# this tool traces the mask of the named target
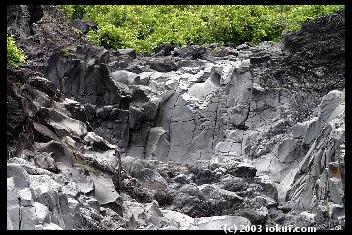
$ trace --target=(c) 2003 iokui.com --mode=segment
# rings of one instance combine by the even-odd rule
[[[316,228],[314,227],[300,227],[291,225],[287,226],[278,226],[280,225],[271,226],[265,225],[267,226],[257,225],[244,225],[236,226],[238,225],[233,225],[231,226],[224,226],[224,229],[223,227],[225,233],[247,232],[316,232]]]

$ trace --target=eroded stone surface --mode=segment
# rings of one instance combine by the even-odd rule
[[[8,68],[7,95],[8,112],[7,229],[55,230],[64,229],[221,229],[225,226],[256,224],[314,226],[323,229],[344,225],[345,181],[345,116],[344,63],[340,58],[344,52],[344,11],[332,16],[334,20],[326,17],[305,25],[301,31],[286,35],[283,44],[264,42],[256,46],[246,43],[236,47],[202,46],[195,45],[179,48],[169,45],[160,48],[152,55],[139,55],[132,49],[109,50],[92,46],[76,39],[75,34],[61,24],[56,12],[48,6],[8,6],[8,31],[16,35],[20,44],[28,54],[30,68]],[[43,13],[43,19],[32,25],[28,25],[33,9]],[[75,21],[74,26],[84,32],[94,26],[82,21]],[[318,45],[327,49],[324,58],[314,48]],[[64,51],[58,48],[67,43],[71,46]],[[312,32],[321,36],[312,40]],[[305,53],[313,56],[308,60],[304,57]],[[61,43],[64,34],[68,39]],[[17,81],[24,84],[18,87]]]

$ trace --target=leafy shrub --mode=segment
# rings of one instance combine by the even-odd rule
[[[71,18],[81,18],[95,22],[98,26],[98,31],[89,31],[88,36],[95,44],[110,48],[125,48],[130,47],[142,52],[150,52],[161,44],[170,43],[179,46],[190,44],[229,43],[240,44],[246,42],[258,43],[262,41],[277,41],[281,39],[283,32],[298,30],[305,21],[314,19],[320,16],[335,12],[344,6],[324,5],[302,5],[298,6],[292,5],[228,5],[224,6],[220,5],[185,5],[181,6],[173,5],[156,6],[134,5],[104,5],[100,6],[94,5],[72,5],[64,7],[66,14]]]
[[[17,67],[25,63],[26,57],[21,49],[18,48],[15,43],[15,39],[11,36],[8,35],[7,38],[7,62],[12,65]]]
[[[79,5],[69,5],[64,7],[64,12],[65,12],[67,17],[72,20],[77,19],[82,19],[85,13],[86,13],[85,9],[87,9],[83,6]]]

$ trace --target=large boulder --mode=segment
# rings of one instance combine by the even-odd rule
[[[208,216],[209,214],[209,207],[208,203],[205,198],[204,194],[202,192],[196,185],[192,184],[189,184],[182,186],[177,193],[174,199],[174,207],[179,210],[183,213],[192,217],[197,217]]]
[[[151,190],[163,190],[167,189],[168,185],[165,179],[161,176],[156,167],[146,160],[138,159],[131,157],[126,157],[122,159],[122,163],[123,167],[131,176],[135,178],[142,184],[144,188]]]
[[[73,26],[77,29],[81,31],[81,32],[85,34],[88,33],[89,30],[96,30],[97,28],[96,24],[89,22],[84,21],[79,19],[76,19],[72,21]]]

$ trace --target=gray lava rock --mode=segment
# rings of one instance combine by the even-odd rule
[[[176,71],[177,69],[177,65],[169,58],[160,58],[162,59],[157,58],[159,59],[154,59],[154,60],[150,62],[150,68],[159,72],[165,72]]]
[[[139,159],[135,159],[130,157],[127,157],[122,159],[122,164],[124,168],[131,176],[135,178],[142,184],[144,188],[151,190],[164,190],[167,188],[167,184],[166,180],[162,177],[156,168],[156,167],[146,160]]]
[[[206,52],[206,48],[195,45],[192,45],[190,46],[179,48],[174,50],[173,53],[174,56],[178,56],[184,58],[196,60],[195,59],[203,58]]]
[[[243,209],[238,212],[238,215],[247,218],[252,224],[259,225],[265,225],[267,221],[268,211],[265,207],[261,207],[263,208],[255,210],[251,209]]]
[[[345,228],[345,138],[344,11],[304,24],[301,30],[287,34],[281,43],[265,42],[255,45],[246,43],[233,48],[210,45],[175,48],[171,45],[163,45],[150,56],[138,54],[132,49],[111,50],[90,45],[82,34],[62,23],[63,14],[53,6],[35,5],[7,6],[7,32],[15,36],[17,44],[28,56],[26,66],[17,68],[7,66],[7,228],[36,230],[73,229],[221,229],[225,226],[238,225],[281,225],[314,226],[320,229]],[[73,25],[84,33],[97,27],[82,20],[74,20]],[[118,161],[113,153],[117,146],[121,152],[122,164],[121,178],[117,177]],[[160,211],[159,205],[169,209]],[[284,200],[287,206],[280,206]]]
[[[79,30],[83,33],[85,34],[88,33],[89,30],[95,30],[97,29],[97,25],[93,23],[84,21],[79,19],[76,19],[72,21],[73,26]]]
[[[244,164],[241,164],[233,168],[227,170],[227,174],[228,173],[234,176],[239,177],[252,178],[256,176],[257,169],[255,167]]]
[[[173,178],[174,181],[181,184],[189,184],[190,182],[190,181],[186,175],[182,174],[180,174]]]
[[[35,164],[39,167],[50,171],[54,173],[58,173],[59,170],[58,169],[56,165],[55,161],[51,156],[51,154],[46,153],[48,152],[43,152],[38,154],[37,153],[34,157],[34,160]]]
[[[181,187],[178,192],[175,196],[174,201],[174,207],[178,209],[183,213],[192,217],[198,217],[207,216],[209,213],[208,208],[209,208],[204,196],[200,189],[195,185],[193,184],[188,184]]]
[[[247,219],[243,217],[239,216],[231,216],[225,215],[223,216],[218,216],[206,217],[198,218],[195,223],[195,225],[199,227],[200,230],[222,230],[232,228],[236,226],[238,228],[251,226],[251,222]]]

